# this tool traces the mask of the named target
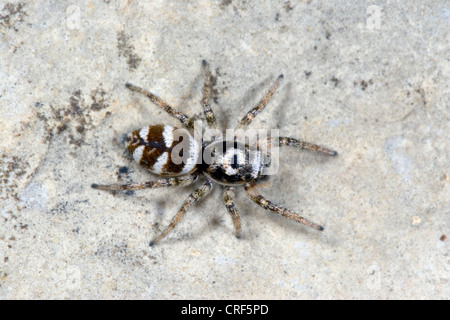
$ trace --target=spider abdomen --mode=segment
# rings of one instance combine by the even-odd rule
[[[133,131],[125,136],[124,143],[128,151],[135,161],[151,172],[158,175],[176,176],[190,173],[196,169],[197,161],[201,151],[200,146],[191,134],[185,129],[175,127],[168,125],[159,124],[146,127]]]

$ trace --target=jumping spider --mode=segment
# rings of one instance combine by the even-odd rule
[[[185,185],[193,184],[200,176],[205,175],[206,181],[186,199],[169,225],[160,235],[150,242],[150,247],[156,244],[174,228],[184,215],[188,208],[205,196],[210,192],[214,182],[224,187],[223,199],[227,209],[231,215],[235,230],[236,238],[241,236],[241,223],[238,211],[234,204],[234,187],[243,186],[249,198],[264,209],[270,210],[285,217],[313,228],[322,232],[323,227],[304,218],[297,213],[273,203],[259,194],[256,188],[257,182],[266,177],[263,170],[269,165],[263,160],[271,155],[258,149],[252,149],[247,145],[242,145],[235,141],[227,141],[220,137],[207,144],[204,140],[200,144],[193,138],[193,124],[189,117],[172,107],[155,95],[137,86],[127,83],[126,87],[131,90],[147,96],[151,101],[181,122],[187,132],[184,143],[189,148],[184,153],[185,161],[178,163],[172,159],[174,149],[183,141],[174,139],[174,133],[177,128],[164,124],[152,125],[136,130],[124,136],[124,143],[131,156],[141,165],[154,174],[168,177],[151,181],[138,183],[130,183],[122,185],[104,185],[92,184],[92,188],[106,190],[134,190]],[[209,103],[211,91],[211,76],[207,61],[202,62],[205,78],[201,103],[209,127],[216,128],[216,119]],[[240,122],[237,128],[244,128],[249,125],[259,112],[264,109],[273,96],[284,75],[280,75],[270,89],[256,106],[249,111]],[[296,147],[302,149],[321,152],[331,156],[336,156],[337,152],[311,143],[287,137],[279,137],[277,142],[281,145]],[[207,163],[203,160],[197,163],[199,157],[210,145],[223,146],[223,154],[213,159],[211,163]],[[256,156],[251,161],[249,156],[250,152],[256,152]],[[237,163],[236,159],[242,159]]]

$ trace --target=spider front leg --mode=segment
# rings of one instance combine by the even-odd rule
[[[318,152],[320,152],[328,155],[335,156],[337,155],[337,152],[333,150],[325,148],[315,144],[293,138],[287,137],[279,137],[279,144],[281,145],[297,147],[297,148]]]
[[[225,187],[223,198],[226,207],[231,215],[233,223],[234,224],[236,237],[239,238],[241,237],[241,222],[239,213],[236,207],[235,206],[233,199],[235,194],[234,189],[233,187]]]
[[[260,112],[264,109],[273,96],[280,82],[283,78],[283,74],[282,74],[280,75],[279,75],[276,81],[269,91],[266,94],[254,108],[247,113],[236,128],[236,129],[240,129],[246,126],[248,126],[257,115]]]
[[[211,75],[208,63],[204,60],[203,59],[202,64],[205,75],[205,81],[203,89],[203,94],[201,102],[205,115],[208,125],[213,128],[216,128],[216,120],[215,115],[210,106],[211,84]]]
[[[251,184],[247,184],[245,187],[246,192],[250,199],[263,208],[274,212],[294,221],[298,222],[313,228],[320,231],[323,231],[323,227],[308,220],[304,218],[297,213],[290,210],[284,207],[277,205],[266,199],[256,190],[255,185]]]
[[[197,180],[198,176],[197,174],[192,174],[188,176],[175,177],[162,179],[145,182],[134,183],[122,184],[123,185],[116,184],[106,185],[92,184],[91,187],[95,189],[115,191],[120,190],[138,190],[143,189],[164,187],[177,186],[182,186],[189,185],[193,183]]]
[[[146,96],[154,103],[158,106],[163,109],[170,115],[178,119],[186,128],[191,129],[192,129],[192,124],[191,120],[188,116],[184,114],[172,107],[157,96],[140,87],[128,83],[127,82],[126,87],[132,91],[141,93],[142,94]]]
[[[154,246],[170,232],[178,223],[184,215],[189,207],[198,201],[209,193],[212,188],[213,184],[208,178],[208,181],[203,184],[200,188],[196,190],[187,198],[178,212],[174,217],[168,227],[156,238],[149,243],[150,246]]]

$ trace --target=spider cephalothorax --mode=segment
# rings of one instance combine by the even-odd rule
[[[130,90],[144,94],[154,103],[179,120],[183,124],[183,128],[160,124],[148,126],[125,135],[123,140],[126,148],[135,161],[154,174],[167,177],[151,181],[118,185],[104,185],[92,184],[92,188],[107,190],[133,190],[193,184],[201,175],[205,177],[206,181],[186,199],[182,206],[169,225],[160,235],[150,242],[150,246],[156,244],[170,232],[180,220],[190,206],[208,194],[215,182],[224,187],[223,200],[232,217],[237,237],[241,235],[241,226],[240,217],[233,200],[234,194],[234,187],[244,187],[250,199],[265,209],[272,211],[295,221],[322,231],[323,227],[304,218],[297,213],[275,204],[261,196],[256,189],[257,183],[267,177],[265,171],[270,165],[270,151],[261,149],[259,145],[253,146],[238,142],[236,135],[233,139],[224,140],[220,134],[216,136],[210,141],[197,141],[194,137],[192,119],[175,109],[153,94],[137,86],[126,84]],[[207,63],[203,60],[203,66],[205,74],[205,84],[203,90],[202,105],[208,125],[216,129],[216,121],[215,116],[209,105],[209,100],[211,91],[210,80],[210,71]],[[249,125],[259,112],[263,110],[272,97],[284,75],[280,75],[275,83],[258,104],[247,113],[236,128],[240,129]],[[333,156],[338,154],[334,151],[308,142],[286,137],[279,137],[276,142],[282,145],[317,151]]]
[[[231,186],[236,185],[243,185],[247,183],[255,183],[265,177],[264,170],[269,164],[264,162],[263,160],[268,157],[263,151],[256,148],[252,148],[234,141],[229,141],[219,140],[208,145],[208,149],[219,150],[215,152],[214,151],[211,163],[207,164],[204,172],[206,176],[218,184]]]

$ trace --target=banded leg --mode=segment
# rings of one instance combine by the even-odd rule
[[[158,106],[163,109],[170,115],[178,119],[186,128],[191,129],[192,127],[191,119],[186,115],[180,112],[162,100],[157,96],[140,87],[128,83],[127,82],[126,87],[132,91],[141,93],[142,94],[146,96],[154,103]]]
[[[323,227],[312,222],[304,218],[297,213],[290,210],[281,206],[277,205],[266,199],[261,195],[259,193],[256,189],[254,185],[247,184],[245,187],[246,192],[250,199],[266,210],[270,210],[287,218],[313,228],[320,231],[323,231]]]
[[[203,59],[202,64],[205,75],[205,81],[203,89],[203,96],[201,101],[208,125],[213,128],[216,128],[216,119],[214,113],[211,108],[209,102],[210,102],[211,88],[211,76],[209,66],[205,59],[204,61]]]
[[[153,181],[135,183],[131,183],[119,185],[117,184],[108,185],[104,185],[92,184],[91,187],[95,189],[116,191],[114,190],[138,190],[143,189],[165,187],[176,186],[189,185],[193,183],[198,179],[198,175],[190,174],[192,175],[178,177],[174,177],[162,179],[158,179]]]
[[[239,129],[244,127],[250,124],[253,119],[257,116],[257,114],[263,110],[271,99],[275,92],[280,82],[283,78],[283,74],[279,75],[276,81],[269,91],[266,94],[255,107],[246,114],[239,124],[236,129]]]
[[[234,204],[233,198],[235,194],[234,189],[233,187],[225,187],[223,198],[226,207],[231,215],[233,223],[234,224],[236,237],[239,238],[241,237],[241,222],[238,210],[237,209]]]
[[[281,145],[297,147],[298,148],[317,152],[321,152],[331,156],[336,156],[337,152],[333,150],[322,147],[308,142],[287,137],[279,137],[279,144]]]
[[[178,212],[174,217],[168,227],[157,237],[149,243],[150,247],[156,244],[168,234],[178,223],[184,215],[189,207],[198,201],[209,193],[212,187],[213,183],[208,179],[208,181],[204,183],[201,187],[193,192],[185,201],[181,207]]]

